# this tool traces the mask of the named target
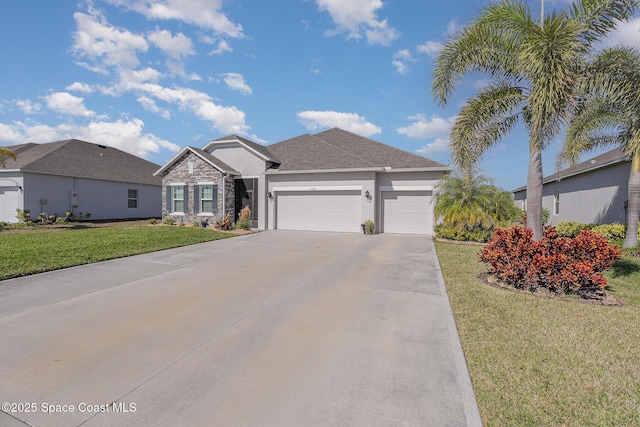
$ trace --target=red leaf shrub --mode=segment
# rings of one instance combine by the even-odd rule
[[[499,280],[516,288],[534,291],[540,286],[554,292],[567,293],[600,289],[604,289],[607,283],[601,272],[610,267],[621,255],[618,248],[610,245],[603,237],[589,230],[583,230],[574,238],[560,238],[553,227],[546,227],[541,241],[533,241],[531,228],[514,227],[507,229],[496,229],[493,236],[479,255],[480,260],[490,265],[490,272]]]

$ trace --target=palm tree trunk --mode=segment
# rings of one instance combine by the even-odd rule
[[[542,240],[542,198],[543,180],[542,165],[541,150],[530,149],[530,153],[526,193],[527,203],[527,227],[533,229],[533,240]]]
[[[636,151],[633,156],[630,177],[629,176],[628,193],[627,222],[627,230],[625,239],[623,243],[623,248],[630,248],[638,245],[638,223],[640,220],[640,151]]]

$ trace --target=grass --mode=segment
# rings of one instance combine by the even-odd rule
[[[446,285],[484,423],[488,426],[604,426],[640,425],[640,258],[626,257],[619,260],[612,271],[606,274],[612,294],[625,304],[620,307],[608,307],[554,299],[544,299],[491,287],[476,278],[485,266],[477,261],[478,247],[437,242],[436,246]]]
[[[80,225],[75,227],[30,227],[26,229],[0,232],[0,280],[117,258],[231,237],[230,233],[224,233],[213,230],[191,227],[178,227],[137,225],[133,226],[122,225],[118,226],[98,227]]]

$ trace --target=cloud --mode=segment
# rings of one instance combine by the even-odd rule
[[[74,116],[91,117],[95,116],[95,112],[87,109],[84,105],[84,99],[70,94],[66,92],[55,92],[45,97],[48,108],[54,111]]]
[[[65,88],[66,90],[71,91],[86,93],[92,93],[93,89],[91,85],[83,83],[77,82],[72,83],[74,84],[69,85]]]
[[[24,114],[33,114],[38,112],[41,110],[41,106],[39,103],[35,103],[29,100],[15,100],[16,105],[22,110]]]
[[[232,90],[237,91],[243,94],[247,95],[253,93],[251,88],[245,83],[244,78],[241,74],[235,73],[225,73],[220,75],[227,86]]]
[[[399,37],[399,32],[389,25],[386,19],[380,20],[377,16],[376,11],[384,6],[382,0],[315,0],[319,10],[328,12],[336,26],[334,30],[329,32],[329,34],[348,32],[348,37],[358,39],[365,37],[369,44],[389,45],[391,42]]]
[[[415,61],[410,52],[409,49],[404,49],[394,53],[393,58],[392,64],[396,69],[397,72],[403,75],[407,74],[409,70],[408,63],[416,62]]]
[[[166,109],[163,109],[157,106],[154,100],[146,96],[140,96],[137,100],[145,110],[155,113],[159,115],[163,118],[167,120],[170,118],[170,111]]]
[[[235,38],[243,38],[243,30],[241,25],[231,22],[222,11],[223,0],[109,0],[105,0],[109,3],[120,6],[139,13],[151,20],[178,20],[204,29],[211,30],[215,33]]]
[[[130,120],[118,120],[113,122],[101,121],[92,121],[86,126],[68,123],[52,126],[37,123],[31,124],[18,121],[8,124],[0,123],[0,141],[11,143],[20,143],[27,142],[42,143],[73,138],[80,139],[117,148],[138,156],[146,157],[151,153],[155,153],[163,149],[167,149],[173,152],[179,151],[180,146],[143,131],[144,125],[143,121],[139,119]]]
[[[381,128],[369,122],[363,117],[355,113],[347,113],[331,111],[303,111],[296,114],[302,123],[308,130],[313,131],[323,128],[327,128],[338,127],[351,132],[367,137],[377,134],[382,132]]]
[[[606,48],[620,45],[631,46],[640,49],[640,17],[625,22],[619,23],[616,30],[612,32],[609,36],[597,45],[601,48]]]
[[[191,39],[180,32],[177,35],[173,36],[171,32],[167,30],[156,30],[156,31],[149,33],[147,37],[150,42],[162,50],[171,58],[175,60],[180,60],[190,55],[195,53]]]
[[[417,47],[418,52],[426,54],[431,57],[434,57],[438,55],[444,46],[442,43],[435,41],[427,41]]]
[[[397,132],[402,135],[405,135],[411,138],[423,140],[431,139],[434,140],[416,151],[428,156],[433,156],[448,151],[449,147],[449,135],[450,129],[456,117],[443,118],[434,114],[430,119],[425,114],[417,114],[408,118],[413,122],[409,126],[397,128]]]
[[[148,48],[148,44],[144,36],[132,33],[125,29],[119,29],[107,23],[104,17],[100,13],[90,9],[91,15],[79,12],[74,14],[77,30],[74,34],[74,44],[72,49],[78,56],[87,58],[97,64],[86,64],[87,67],[103,71],[105,66],[119,67],[124,66],[132,68],[138,66],[139,62],[136,52],[145,52]]]

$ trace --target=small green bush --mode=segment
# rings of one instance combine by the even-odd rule
[[[6,230],[10,228],[8,223],[6,222],[0,222],[0,231],[2,230]]]
[[[487,229],[480,227],[475,227],[471,229],[457,225],[449,225],[439,224],[434,227],[436,237],[450,240],[461,241],[470,241],[483,243],[488,241],[492,234],[492,229]]]
[[[157,219],[155,218],[149,218],[147,221],[149,224],[154,225],[157,223]]]
[[[560,222],[556,227],[556,231],[559,237],[568,237],[572,238],[577,236],[581,231],[586,229],[590,229],[594,226],[591,224],[587,224],[576,222]]]
[[[375,231],[375,225],[373,221],[369,220],[368,220],[363,224],[364,228],[364,233],[367,235],[373,235]]]
[[[167,225],[174,225],[176,221],[175,218],[171,217],[167,217],[164,221],[164,224]]]
[[[600,225],[597,225],[592,228],[594,232],[604,237],[608,241],[610,242],[623,239],[625,238],[626,230],[626,225],[620,224],[604,224]]]
[[[245,206],[240,212],[239,217],[235,224],[234,223],[234,228],[237,229],[250,230],[251,222],[251,211],[249,207]]]

